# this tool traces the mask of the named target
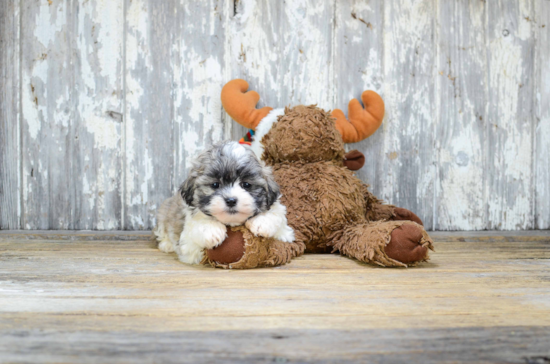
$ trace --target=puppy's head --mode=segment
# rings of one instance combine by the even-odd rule
[[[247,219],[269,209],[280,195],[279,188],[273,178],[270,168],[263,165],[249,148],[235,142],[227,141],[216,145],[204,152],[194,161],[188,177],[180,188],[180,192],[187,205],[200,209],[204,213],[215,218],[224,224],[234,226],[243,224]]]

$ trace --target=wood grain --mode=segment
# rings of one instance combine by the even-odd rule
[[[223,27],[224,21],[227,17],[227,2],[216,0],[175,3],[175,27],[171,50],[171,61],[174,80],[172,84],[173,112],[172,122],[174,135],[173,176],[172,191],[176,190],[185,179],[191,160],[211,144],[224,139],[229,132],[222,118],[223,110],[221,106],[220,94],[225,78],[226,67],[224,63],[226,36]],[[197,34],[201,34],[201,40],[197,40]]]
[[[108,230],[121,229],[123,166],[122,138],[123,112],[123,69],[124,7],[123,0],[104,0],[102,1],[83,2],[75,6],[76,21],[75,30],[75,54],[74,87],[70,97],[77,100],[74,124],[74,137],[70,142],[72,154],[74,180],[71,184],[75,188],[74,216],[73,227],[81,229]]]
[[[430,0],[418,1],[384,2],[384,93],[386,108],[384,141],[382,154],[388,157],[381,180],[382,189],[379,197],[391,203],[414,211],[422,220],[427,229],[432,229],[434,224],[436,160],[433,152],[435,143],[435,89],[434,82],[436,58],[435,45],[434,2]]]
[[[242,78],[248,81],[251,89],[259,93],[261,97],[257,107],[271,106],[275,108],[284,106],[286,101],[281,99],[281,62],[284,57],[283,50],[283,43],[280,32],[282,28],[282,17],[283,7],[280,2],[263,2],[243,0],[234,3],[234,8],[226,12],[226,51],[225,56],[227,61],[225,74],[227,79]],[[238,124],[223,111],[225,121],[232,132],[227,136],[234,140],[239,140],[248,130]]]
[[[175,3],[149,0],[126,0],[126,10],[125,25],[126,30],[125,79],[125,137],[124,141],[125,159],[125,191],[124,202],[125,206],[123,227],[130,230],[151,228],[154,224],[155,212],[161,202],[172,194],[174,143],[173,121],[174,115],[174,101],[172,97],[173,69],[171,54],[175,32]]]
[[[384,78],[384,41],[383,37],[384,13],[383,1],[362,1],[350,0],[336,2],[334,49],[333,53],[335,102],[332,108],[339,108],[347,114],[349,101],[354,98],[359,99],[363,90],[373,90],[377,92],[385,99]],[[390,156],[383,153],[384,144],[387,139],[388,117],[374,135],[367,139],[358,143],[346,145],[347,150],[357,149],[363,152],[366,157],[365,166],[357,172],[358,176],[367,183],[371,185],[371,190],[375,195],[382,196],[384,188],[384,176],[387,172],[386,166],[391,160]]]
[[[535,144],[534,161],[536,168],[536,175],[534,183],[535,193],[535,228],[540,229],[550,229],[550,185],[550,62],[548,62],[550,51],[550,2],[542,0],[536,0],[535,17],[535,21],[532,26],[536,29],[536,43],[535,74],[534,79],[535,85],[535,89],[534,93],[536,102],[535,107]]]
[[[278,30],[278,36],[280,40],[280,51],[282,56],[280,61],[281,71],[279,78],[279,92],[283,104],[278,106],[305,104],[317,104],[320,108],[333,109],[334,99],[333,65],[332,58],[333,22],[335,2],[327,0],[284,1],[281,26]]]
[[[25,1],[21,10],[21,21],[26,25],[21,28],[21,56],[22,124],[21,129],[22,139],[22,227],[26,229],[38,228],[47,229],[70,229],[75,228],[76,179],[74,165],[77,161],[73,148],[73,141],[76,137],[75,127],[77,114],[76,107],[76,98],[71,95],[75,85],[75,65],[72,50],[74,45],[77,15],[70,1],[56,0],[49,3],[44,1],[37,4]]]
[[[437,113],[439,121],[436,129],[437,171],[435,222],[434,230],[481,230],[487,226],[486,203],[485,191],[483,182],[486,178],[485,168],[486,132],[487,117],[486,108],[488,95],[484,76],[487,72],[485,37],[486,2],[453,1],[439,3],[438,22],[438,53],[437,74],[438,96]]]
[[[405,357],[410,362],[522,362],[522,358],[549,355],[550,323],[550,244],[549,233],[501,234],[495,232],[434,234],[436,251],[429,262],[410,269],[385,269],[367,265],[336,255],[305,255],[282,267],[242,271],[232,271],[183,265],[172,255],[159,252],[152,242],[136,237],[127,241],[123,237],[137,234],[126,232],[92,233],[65,232],[65,237],[55,232],[26,240],[24,232],[1,232],[0,237],[0,355],[1,361],[60,362],[156,362],[160,361],[199,362],[257,362],[283,360],[302,362],[402,361]]]
[[[22,155],[22,222],[23,228],[86,229],[120,229],[121,197],[121,171],[122,70],[123,7],[120,1],[87,2],[82,4],[66,1],[52,1],[33,6],[27,2],[22,10],[22,20],[30,26],[21,27],[25,40],[22,44]]]
[[[154,226],[156,207],[184,181],[190,159],[211,143],[223,139],[239,139],[246,131],[223,113],[218,96],[223,83],[235,77],[244,77],[261,96],[259,106],[281,107],[303,103],[347,110],[347,103],[366,89],[378,90],[386,102],[386,115],[382,127],[369,139],[346,147],[364,152],[367,164],[357,173],[381,199],[417,212],[429,230],[550,229],[550,126],[550,93],[548,4],[547,0],[491,1],[392,0],[353,0],[225,1],[215,0],[187,1],[119,0],[110,1],[28,0],[2,2],[0,133],[0,225],[1,229],[149,229]]]
[[[487,129],[487,172],[486,195],[488,207],[487,216],[487,228],[503,230],[520,229],[529,229],[534,227],[533,172],[533,108],[534,34],[531,20],[534,16],[533,4],[529,1],[516,2],[494,1],[487,5],[487,47],[488,69],[487,76],[489,95],[487,111],[488,120]]]
[[[20,48],[20,2],[15,0],[9,0],[0,2],[0,70],[1,74],[0,83],[0,229],[20,229],[20,160],[21,156],[20,145]]]

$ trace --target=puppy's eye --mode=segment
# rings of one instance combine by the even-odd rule
[[[212,182],[211,187],[214,189],[218,189],[220,186],[221,185],[217,182],[213,183]]]
[[[244,189],[249,189],[251,186],[251,184],[247,182],[242,182],[241,185]]]

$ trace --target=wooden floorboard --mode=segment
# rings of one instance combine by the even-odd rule
[[[164,254],[155,249],[148,232],[91,232],[43,231],[25,232],[1,231],[0,236],[0,362],[222,362],[237,363],[292,362],[453,363],[457,362],[550,363],[550,234],[546,231],[521,232],[433,233],[436,251],[429,262],[409,269],[386,269],[363,264],[337,255],[305,255],[282,267],[244,271],[232,271],[183,265],[172,255]]]

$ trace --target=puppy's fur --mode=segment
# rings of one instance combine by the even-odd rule
[[[294,242],[294,233],[287,223],[285,206],[280,203],[280,190],[272,175],[270,167],[266,167],[255,155],[251,149],[236,142],[229,141],[215,145],[201,154],[192,164],[188,177],[174,196],[163,202],[157,214],[157,225],[153,231],[157,238],[159,249],[164,252],[177,252],[181,261],[186,263],[197,264],[203,259],[203,250],[216,247],[227,238],[227,226],[245,225],[253,234],[265,237],[272,237],[285,242]]]

